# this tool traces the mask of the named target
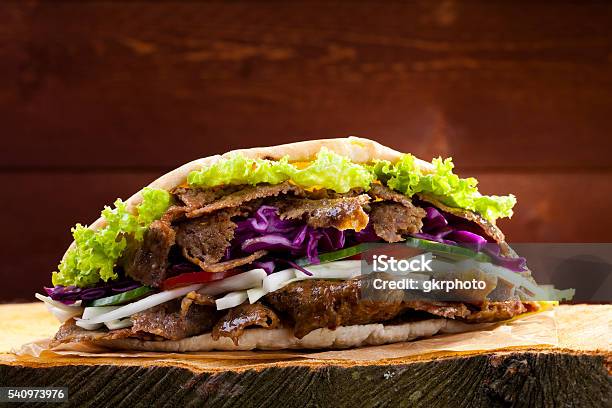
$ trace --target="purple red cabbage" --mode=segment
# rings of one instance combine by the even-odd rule
[[[370,222],[363,230],[354,232],[352,235],[353,240],[358,243],[379,242],[380,239],[374,230],[373,226]]]
[[[482,252],[486,254],[491,258],[491,262],[496,265],[502,266],[515,272],[519,272],[527,270],[525,258],[521,257],[511,258],[500,255],[500,248],[498,244],[492,240],[488,241],[474,226],[463,219],[449,214],[445,214],[433,207],[425,207],[426,215],[423,219],[422,233],[413,234],[414,237],[433,241],[451,245],[457,245],[469,248],[477,252]]]
[[[252,216],[242,221],[238,221],[231,247],[225,255],[225,259],[230,259],[250,254],[265,249],[269,254],[251,265],[263,268],[268,273],[272,273],[280,264],[296,265],[290,260],[301,257],[307,257],[310,263],[319,264],[319,251],[328,252],[341,249],[345,246],[346,240],[345,232],[332,228],[314,228],[298,220],[281,220],[276,207],[268,206],[262,206]]]
[[[423,231],[431,231],[435,230],[442,229],[448,226],[448,221],[440,211],[433,207],[425,207],[426,215],[423,220]]]
[[[264,269],[264,271],[268,274],[270,274],[274,272],[276,265],[275,261],[270,260],[268,261],[257,261],[252,263],[252,267]]]
[[[103,282],[91,287],[81,288],[74,286],[65,286],[59,285],[52,287],[45,287],[44,289],[49,297],[54,300],[67,304],[71,304],[79,300],[89,301],[98,299],[135,289],[144,285],[131,279],[124,279],[116,281]]]
[[[319,263],[319,252],[335,251],[359,243],[381,241],[371,224],[359,232],[346,232],[331,228],[313,228],[297,220],[283,220],[279,217],[277,208],[270,206],[261,206],[252,217],[238,222],[233,243],[226,255],[226,259],[247,255],[260,250],[268,250],[270,254],[249,266],[264,268],[268,274],[278,269],[282,265],[296,266],[292,259],[306,256],[313,265]],[[433,207],[425,207],[426,215],[423,220],[422,232],[413,234],[414,237],[452,245],[462,246],[489,255],[493,263],[517,272],[526,270],[526,262],[524,258],[510,258],[501,256],[499,245],[492,240],[487,240],[482,232],[472,223],[451,214],[447,214]]]
[[[486,254],[492,259],[492,263],[506,268],[516,272],[527,271],[526,259],[523,257],[517,257],[513,258],[500,255],[500,249],[499,245],[495,244],[487,244],[482,252]]]

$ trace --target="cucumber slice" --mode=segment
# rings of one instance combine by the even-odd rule
[[[491,258],[487,255],[481,252],[476,252],[470,249],[461,246],[449,245],[433,241],[409,237],[403,243],[410,247],[433,253],[439,258],[455,261],[467,259],[472,259],[482,262],[491,262]],[[384,245],[384,243],[362,243],[357,245],[332,252],[319,254],[319,259],[321,264],[340,260],[363,253],[371,249],[376,245]],[[312,265],[306,256],[295,261],[300,266],[307,266]]]
[[[343,259],[360,254],[366,251],[372,247],[372,245],[368,243],[361,243],[361,244],[331,252],[319,254],[319,260],[321,264],[324,263],[335,261]],[[298,259],[294,262],[300,266],[307,266],[312,264],[307,257]]]
[[[483,262],[491,262],[491,258],[487,255],[483,253],[478,253],[468,248],[459,246],[449,245],[433,241],[408,237],[404,243],[405,245],[433,253],[439,257],[454,260],[461,260],[469,258]]]
[[[142,286],[125,292],[91,301],[88,304],[88,306],[108,306],[119,305],[132,302],[148,294],[153,292],[153,288],[146,286]]]

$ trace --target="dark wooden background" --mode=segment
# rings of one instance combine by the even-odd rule
[[[122,3],[35,2],[0,3],[0,168],[2,237],[1,242],[0,301],[31,299],[31,294],[47,282],[70,239],[69,228],[76,222],[90,223],[104,205],[130,194],[159,175],[191,159],[236,148],[354,134],[371,138],[428,159],[435,155],[453,156],[462,175],[478,176],[484,193],[515,193],[519,200],[514,219],[500,222],[511,241],[576,242],[610,240],[612,192],[612,4],[603,2],[468,2],[442,1],[380,4],[376,2],[321,4],[246,2],[199,4],[188,2]]]

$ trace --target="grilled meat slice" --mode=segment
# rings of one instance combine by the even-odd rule
[[[132,331],[150,333],[171,340],[178,340],[186,337],[193,336],[203,333],[211,329],[218,316],[214,307],[204,305],[192,304],[186,313],[182,313],[180,301],[174,300],[133,315],[130,317],[133,322]]]
[[[379,202],[371,204],[370,221],[376,235],[388,242],[398,242],[404,239],[401,235],[416,233],[420,231],[423,225],[422,220],[426,213],[422,208],[416,207],[411,204],[407,206],[393,202]]]
[[[205,216],[179,223],[177,227],[176,242],[182,249],[184,256],[192,262],[199,264],[211,264],[219,262],[223,257],[234,235],[236,225],[230,218],[237,213],[234,209],[229,211],[220,211],[208,216]]]
[[[291,317],[295,324],[294,332],[296,337],[301,338],[314,329],[326,327],[332,329],[341,326],[387,321],[395,317],[403,310],[402,300],[403,294],[402,290],[386,291],[384,299],[362,299],[361,290],[371,283],[380,274],[372,274],[345,281],[317,280],[307,280],[293,283],[265,296],[265,300],[277,310],[286,313]]]
[[[175,244],[176,234],[172,226],[168,223],[161,220],[158,220],[153,222],[145,233],[143,242],[137,249],[130,250],[124,261],[124,267],[126,274],[143,284],[158,287],[166,277],[169,264],[168,257],[171,247]]]
[[[369,199],[367,195],[363,194],[355,197],[346,197],[330,199],[320,199],[316,200],[305,198],[286,198],[275,200],[273,205],[279,208],[279,214],[282,219],[301,219],[307,222],[311,226],[315,228],[322,228],[333,227],[340,230],[352,229],[358,231],[366,227],[368,223],[368,216],[363,209],[363,206],[368,203]]]
[[[303,195],[305,190],[288,182],[285,182],[277,185],[269,185],[265,184],[254,186],[247,186],[223,196],[215,200],[208,202],[198,208],[190,207],[190,211],[185,215],[189,218],[194,218],[223,209],[239,207],[245,203],[258,199],[276,196],[283,194]],[[195,205],[195,199],[191,201]]]
[[[280,320],[273,310],[259,302],[252,304],[247,303],[230,309],[225,316],[218,321],[213,328],[212,333],[212,338],[218,340],[221,336],[231,338],[235,345],[238,345],[238,340],[246,328],[254,326],[258,326],[269,329],[277,328],[280,324]]]

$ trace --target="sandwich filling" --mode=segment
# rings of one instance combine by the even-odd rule
[[[305,164],[248,159],[238,156],[190,174],[187,183],[168,192],[150,189],[144,191],[141,205],[131,214],[120,200],[114,209],[107,208],[103,214],[108,224],[97,232],[78,225],[74,231],[76,244],[67,254],[53,278],[55,286],[47,289],[49,307],[66,321],[55,337],[55,343],[125,338],[152,340],[176,340],[211,332],[213,339],[228,337],[237,345],[243,332],[254,326],[269,329],[290,327],[298,339],[317,329],[376,323],[395,323],[434,318],[454,319],[468,323],[497,322],[539,309],[533,296],[537,289],[523,260],[514,253],[495,224],[496,217],[510,215],[514,197],[482,196],[475,188],[475,180],[455,177],[449,161],[436,161],[432,173],[424,173],[415,166],[413,156],[406,156],[398,163],[378,162],[360,165],[324,149],[314,162]],[[360,275],[360,261],[354,258],[370,245],[380,243],[402,243],[449,253],[466,246],[495,274],[492,289],[464,302],[405,298],[401,289],[387,290],[381,299],[370,299],[361,295],[381,273]]]

